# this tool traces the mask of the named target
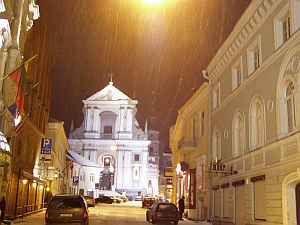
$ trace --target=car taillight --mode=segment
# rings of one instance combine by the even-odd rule
[[[88,220],[88,213],[86,211],[83,215],[83,220]]]
[[[45,215],[45,221],[48,222],[48,218],[49,218],[48,212],[46,212]]]

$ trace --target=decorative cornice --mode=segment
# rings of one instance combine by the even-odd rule
[[[237,23],[233,30],[215,55],[209,64],[207,68],[209,76],[214,83],[216,81],[225,69],[231,62],[247,42],[254,35],[257,30],[268,17],[272,12],[278,5],[281,1],[271,0],[253,0],[250,4]]]

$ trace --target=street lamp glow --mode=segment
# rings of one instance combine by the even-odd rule
[[[164,4],[167,0],[142,0],[142,2],[143,4],[155,6]]]

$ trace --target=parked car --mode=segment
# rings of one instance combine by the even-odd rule
[[[111,196],[99,196],[99,197],[95,199],[96,203],[104,203],[111,204],[115,201],[114,200]]]
[[[118,203],[119,205],[119,203],[123,202],[123,200],[117,196],[110,196],[111,199],[113,199],[113,203]]]
[[[95,207],[95,201],[94,197],[90,196],[84,196],[84,200],[85,199],[88,206],[89,207]]]
[[[89,218],[87,204],[85,200],[82,196],[76,195],[56,195],[51,198],[51,199],[48,204],[48,206],[45,215],[45,221],[47,225],[53,224],[64,223],[68,223],[84,225],[88,225],[89,223]]]
[[[122,195],[117,195],[117,197],[121,199],[123,202],[127,202],[128,200],[128,198],[126,196]]]
[[[141,196],[137,196],[132,200],[135,201],[142,201],[142,197]]]
[[[156,200],[152,197],[145,197],[142,202],[142,208],[146,207],[149,208],[155,201]]]
[[[179,216],[179,212],[175,204],[171,203],[160,202],[156,202],[152,204],[152,205],[146,212],[146,220],[149,221],[151,220],[153,224],[157,222],[172,222],[176,225],[177,225],[180,218]]]

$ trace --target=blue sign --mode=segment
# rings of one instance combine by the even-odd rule
[[[79,177],[78,176],[74,176],[72,177],[73,183],[73,185],[76,186],[79,184]]]
[[[41,147],[41,154],[51,154],[52,146],[52,139],[48,138],[42,138]]]

